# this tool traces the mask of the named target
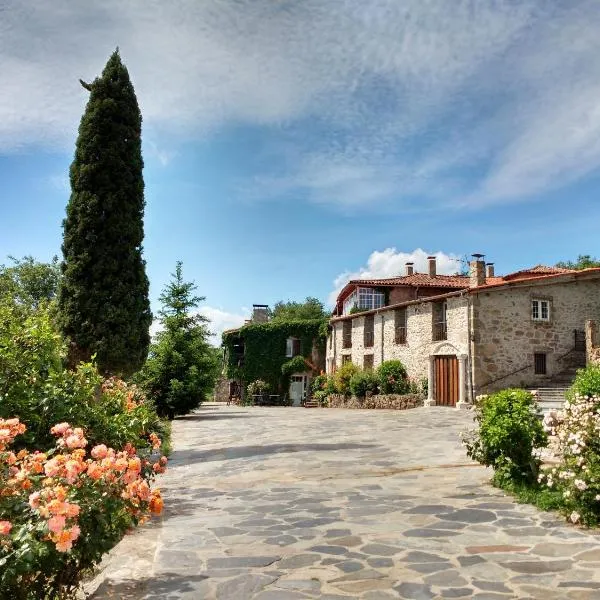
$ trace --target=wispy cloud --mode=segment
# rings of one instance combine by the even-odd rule
[[[328,297],[328,302],[330,306],[334,305],[339,293],[348,281],[355,279],[372,279],[392,277],[401,275],[405,273],[405,266],[407,262],[413,262],[415,272],[428,272],[428,256],[436,256],[437,272],[441,274],[453,274],[460,271],[462,260],[460,256],[439,251],[435,252],[427,252],[419,247],[411,252],[402,252],[393,247],[378,251],[373,251],[367,259],[366,264],[354,270],[349,270],[339,274],[333,281],[333,288]]]
[[[600,61],[600,4],[595,0],[574,0],[568,3],[503,0],[494,2],[398,0],[310,0],[274,3],[270,0],[226,0],[211,2],[143,0],[90,2],[56,0],[50,4],[8,1],[0,23],[0,154],[31,145],[71,148],[87,94],[77,81],[98,75],[110,51],[119,44],[134,81],[152,144],[147,147],[161,164],[168,164],[177,141],[191,140],[218,132],[223,125],[250,124],[283,131],[296,150],[277,172],[268,168],[235,185],[248,197],[301,196],[312,202],[353,209],[391,206],[403,210],[441,205],[482,205],[523,199],[587,175],[600,167]]]

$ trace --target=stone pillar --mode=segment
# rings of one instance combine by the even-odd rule
[[[589,364],[595,362],[595,357],[596,353],[594,351],[598,344],[598,326],[596,321],[590,320],[585,321],[585,334],[586,356],[586,363]]]
[[[467,355],[463,354],[458,356],[459,376],[459,400],[456,406],[457,409],[465,409],[471,407],[466,391],[467,387]]]
[[[436,404],[434,393],[434,386],[435,374],[434,367],[435,355],[429,356],[428,381],[428,396],[424,403],[424,406],[435,406]]]

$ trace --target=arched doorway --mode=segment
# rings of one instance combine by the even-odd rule
[[[430,356],[428,383],[428,397],[426,404],[430,406],[437,405],[455,407],[466,407],[466,370],[467,356],[451,343],[445,342],[435,347]]]

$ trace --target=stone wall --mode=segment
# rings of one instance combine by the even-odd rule
[[[363,367],[365,354],[373,354],[374,367],[387,360],[398,359],[404,363],[410,378],[417,380],[428,376],[429,356],[434,353],[443,345],[448,346],[450,353],[462,354],[467,353],[468,335],[468,316],[467,299],[463,295],[447,298],[447,320],[448,338],[446,342],[433,341],[433,325],[432,302],[425,301],[407,306],[407,335],[405,344],[395,344],[395,314],[393,309],[384,309],[375,314],[374,341],[373,348],[364,348],[364,316],[357,315],[352,318],[352,349],[342,349],[343,329],[343,321],[335,321],[327,345],[327,373],[333,372],[333,363],[337,369],[342,363],[342,356],[348,356],[356,366]]]
[[[542,386],[548,382],[548,378],[564,370],[574,347],[574,330],[584,330],[586,319],[600,319],[600,282],[596,280],[579,280],[559,283],[546,280],[532,283],[526,286],[512,286],[505,289],[481,292],[473,297],[473,380],[475,393],[483,393],[513,386]],[[550,320],[546,322],[531,320],[531,299],[550,300]],[[534,353],[547,353],[547,375],[534,375]]]
[[[224,377],[221,377],[216,380],[215,387],[213,394],[213,401],[218,402],[227,402],[229,398],[229,386],[230,380]]]
[[[333,394],[328,397],[328,408],[335,408],[360,409],[386,409],[401,410],[419,407],[423,405],[424,399],[423,395],[415,394],[400,395],[394,394],[380,394],[362,398],[353,397],[348,398],[340,394]]]
[[[591,320],[587,320],[585,326],[586,356],[586,364],[600,364],[600,343],[598,327],[598,322]]]

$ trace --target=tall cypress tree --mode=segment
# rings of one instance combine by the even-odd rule
[[[101,75],[90,84],[80,81],[90,96],[80,124],[74,159],[70,169],[71,194],[64,223],[62,278],[58,299],[60,326],[70,342],[70,363],[96,355],[99,368],[103,373],[127,376],[139,369],[146,358],[150,341],[149,330],[152,318],[148,296],[149,285],[142,256],[144,200],[143,163],[141,152],[141,115],[133,86],[117,49],[109,59]]]

